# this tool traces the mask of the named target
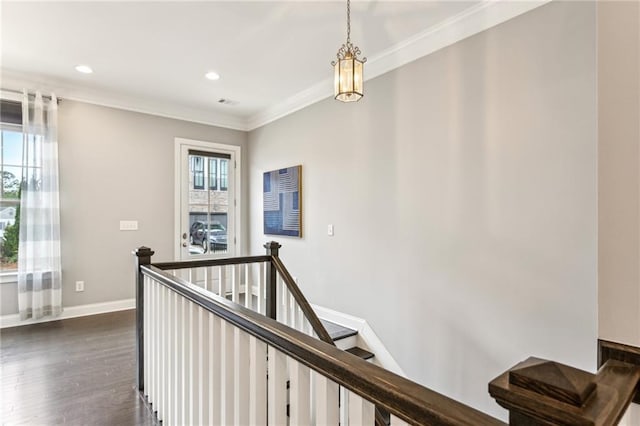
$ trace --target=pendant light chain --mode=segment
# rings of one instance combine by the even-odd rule
[[[350,42],[350,0],[347,0],[347,44],[351,43]]]

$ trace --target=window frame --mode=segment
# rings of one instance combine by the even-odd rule
[[[204,157],[198,156],[193,156],[192,158],[191,171],[193,175],[193,190],[205,190]],[[198,166],[198,169],[195,168]]]
[[[7,130],[22,134],[23,133],[22,124],[22,118],[21,99],[20,95],[16,95],[2,91],[0,94],[0,101],[2,105],[2,111],[6,113],[8,111],[10,112],[9,116],[4,115],[0,116],[0,131],[4,131]],[[17,283],[18,277],[18,269],[13,269],[5,270],[3,266],[0,270],[0,284],[13,284]],[[0,158],[0,171],[4,170],[4,158]],[[0,201],[6,201],[3,196],[4,192],[3,189],[0,193]],[[7,105],[11,105],[15,103],[14,108],[7,108]],[[10,167],[23,167],[23,165],[18,166],[14,165]],[[0,150],[4,147],[0,146]],[[1,152],[0,157],[2,157]]]
[[[218,190],[218,163],[219,159],[217,158],[209,158],[209,190]],[[212,173],[211,166],[214,165],[214,168]]]
[[[219,186],[221,191],[227,191],[228,189],[228,182],[229,164],[229,160],[227,159],[220,159],[220,184]],[[224,173],[223,171],[224,168]]]

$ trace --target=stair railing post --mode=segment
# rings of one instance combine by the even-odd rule
[[[277,312],[277,298],[276,296],[277,270],[271,261],[267,263],[266,280],[266,316],[275,320]],[[267,255],[273,257],[278,257],[280,248],[282,247],[277,241],[270,241],[264,245]]]
[[[137,387],[139,391],[144,391],[144,325],[143,321],[144,315],[144,278],[140,268],[141,266],[151,264],[151,258],[154,253],[150,248],[142,246],[137,249],[132,253],[135,255],[136,279],[136,349]]]

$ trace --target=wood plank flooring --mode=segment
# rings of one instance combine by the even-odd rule
[[[139,396],[135,386],[135,312],[131,310],[0,330],[0,423],[4,425],[51,425],[58,424],[81,425],[153,425],[158,423]]]

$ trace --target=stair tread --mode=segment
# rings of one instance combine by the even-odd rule
[[[320,319],[323,325],[331,337],[334,341],[346,338],[358,334],[357,330],[351,329],[324,319]]]
[[[366,350],[359,347],[353,347],[346,350],[348,352],[365,360],[369,359],[375,356],[374,355],[374,354]]]

